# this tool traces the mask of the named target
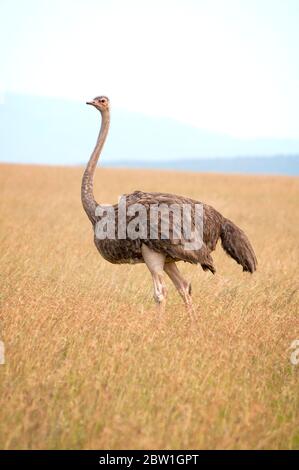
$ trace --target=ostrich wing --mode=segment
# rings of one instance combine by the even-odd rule
[[[189,205],[189,224],[192,234],[196,230],[195,209],[195,205],[202,203],[186,197],[174,195],[173,194],[136,191],[133,194],[125,195],[126,199],[127,210],[135,204],[140,204],[146,209],[147,219],[147,236],[139,241],[145,244],[154,251],[162,253],[166,255],[166,261],[177,261],[181,260],[195,264],[200,264],[204,270],[209,270],[215,272],[210,252],[213,247],[207,242],[210,237],[204,237],[208,227],[204,229],[203,233],[199,233],[199,239],[196,240],[200,242],[194,245],[195,238],[193,234],[188,238],[182,229],[183,222],[183,218],[178,219],[166,208],[174,205],[182,210],[183,205]],[[203,221],[204,227],[208,221],[210,226],[213,221],[213,215],[219,214],[209,206],[203,205]],[[158,224],[153,223],[152,213],[155,206],[161,209],[157,212]],[[166,227],[168,223],[169,229],[169,236],[164,239],[165,233],[161,228]],[[127,224],[135,218],[130,214],[127,218]],[[150,233],[155,233],[154,239]]]

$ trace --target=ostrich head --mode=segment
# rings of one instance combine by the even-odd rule
[[[105,96],[100,96],[95,98],[91,101],[89,101],[85,104],[91,105],[98,109],[101,113],[102,112],[109,109],[109,99]]]

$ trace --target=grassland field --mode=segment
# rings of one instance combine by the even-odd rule
[[[254,246],[258,259],[258,271],[252,275],[246,274],[219,246],[213,256],[217,270],[216,276],[188,264],[179,264],[185,276],[192,281],[193,299],[199,318],[198,330],[192,327],[180,297],[170,283],[167,308],[164,317],[159,320],[152,297],[152,282],[145,265],[112,265],[101,259],[94,245],[91,226],[81,206],[80,187],[83,168],[44,167],[1,164],[0,168],[1,216],[1,310],[0,339],[5,345],[5,364],[0,365],[0,448],[5,449],[165,449],[299,449],[299,365],[290,364],[291,343],[299,337],[298,261],[299,257],[299,179],[294,177],[206,174],[143,170],[97,169],[95,183],[96,200],[103,203],[116,202],[119,195],[138,189],[183,194],[210,204],[245,230]]]

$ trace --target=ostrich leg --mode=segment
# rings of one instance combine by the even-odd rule
[[[196,317],[192,302],[191,293],[191,283],[187,282],[182,275],[179,270],[175,262],[165,263],[164,269],[167,274],[172,281],[179,293],[183,299],[189,314],[192,321],[196,320]]]
[[[142,255],[145,262],[152,276],[154,287],[154,298],[159,307],[160,311],[164,312],[165,308],[166,302],[167,291],[164,278],[164,272],[163,272],[165,261],[165,255],[154,251],[149,248],[143,244],[142,247]]]

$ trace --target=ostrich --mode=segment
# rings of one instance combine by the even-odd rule
[[[197,203],[203,206],[203,230],[201,247],[197,249],[186,249],[185,239],[176,239],[174,235],[174,222],[170,228],[170,236],[165,240],[161,235],[161,226],[159,225],[158,238],[147,237],[131,239],[127,237],[121,239],[117,236],[113,239],[109,238],[99,239],[95,234],[94,239],[96,247],[105,260],[115,264],[132,263],[145,263],[150,272],[153,282],[154,298],[159,307],[164,310],[166,301],[167,291],[164,276],[164,272],[168,275],[181,296],[192,318],[191,284],[184,279],[177,266],[178,260],[200,265],[204,271],[209,270],[214,274],[215,270],[210,253],[215,249],[218,239],[221,239],[223,249],[239,264],[243,267],[243,271],[253,273],[256,269],[257,262],[255,254],[245,233],[231,221],[223,216],[212,207],[189,198],[172,194],[152,192],[143,192],[139,190],[125,196],[126,210],[135,204],[140,204],[146,209],[147,227],[151,228],[150,212],[151,206],[162,204],[167,205],[175,204],[181,206],[188,204],[191,208],[190,218],[192,226],[194,226],[194,209]],[[109,99],[105,96],[99,96],[86,103],[100,111],[102,120],[100,130],[95,147],[86,167],[82,180],[81,193],[82,204],[96,235],[96,225],[100,218],[97,214],[98,205],[93,194],[93,178],[97,163],[108,133],[110,122]],[[118,217],[118,205],[114,205],[116,217]],[[160,213],[159,224],[164,216]],[[131,219],[127,215],[126,224]]]

